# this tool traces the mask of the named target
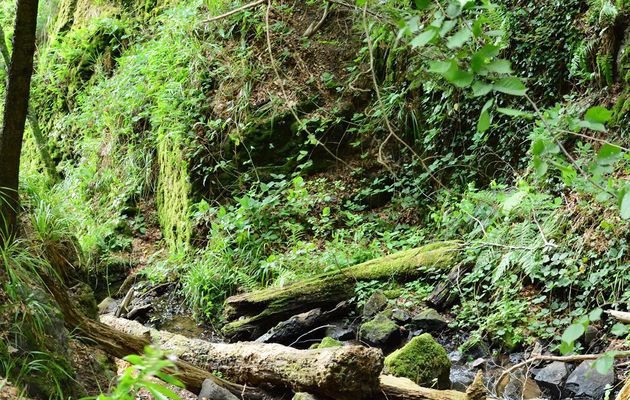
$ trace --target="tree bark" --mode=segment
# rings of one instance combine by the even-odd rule
[[[270,344],[254,342],[241,342],[232,344],[220,343],[211,343],[203,340],[187,338],[181,335],[147,328],[137,322],[119,318],[109,315],[103,315],[100,320],[118,331],[137,336],[150,336],[159,343],[160,348],[174,354],[183,361],[202,367],[209,371],[219,371],[231,379],[243,384],[252,385],[269,384],[276,387],[288,388],[296,392],[303,391],[340,400],[374,399],[380,392],[378,378],[383,367],[383,355],[379,349],[355,346],[307,350],[300,350],[278,344]]]
[[[393,279],[404,282],[416,278],[436,269],[441,270],[451,267],[457,260],[459,242],[440,242],[414,249],[407,250],[350,267],[322,274],[294,283],[282,288],[271,288],[230,297],[225,302],[225,318],[230,322],[223,329],[224,334],[235,339],[244,340],[259,336],[278,323],[294,315],[316,308],[332,308],[337,304],[354,296],[356,283],[362,281]]]
[[[0,201],[0,241],[7,240],[15,234],[16,227],[17,211],[19,203],[18,192],[20,157],[27,113],[35,47],[35,37],[37,20],[38,0],[18,0],[13,41],[13,54],[9,69],[2,131],[0,135],[0,197],[4,197],[4,201]]]
[[[47,147],[47,142],[41,130],[37,116],[33,108],[29,105],[27,112],[27,119],[31,128],[31,132],[35,143],[47,173],[54,184],[59,180],[59,175],[53,162]],[[10,54],[6,43],[6,39],[2,27],[0,27],[0,52],[2,55],[6,69],[8,70],[10,63]]]

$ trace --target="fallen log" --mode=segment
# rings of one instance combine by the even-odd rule
[[[117,330],[135,336],[149,336],[164,350],[175,355],[185,362],[196,365],[210,371],[217,371],[237,382],[249,385],[261,385],[266,384],[278,387],[288,388],[296,392],[303,391],[326,397],[343,400],[373,399],[379,392],[379,375],[383,367],[383,356],[381,350],[359,346],[344,346],[335,348],[300,350],[278,344],[271,344],[254,342],[224,343],[212,343],[199,339],[192,339],[176,334],[147,328],[137,322],[119,318],[109,315],[103,315],[100,321]]]
[[[438,284],[429,296],[427,297],[426,302],[437,310],[445,310],[456,302],[458,298],[458,294],[453,290],[457,285],[460,279],[467,273],[471,266],[465,264],[463,265],[457,265],[451,269],[446,279]]]
[[[142,354],[145,347],[152,343],[145,337],[132,335],[115,329],[105,324],[89,319],[75,308],[62,285],[58,283],[55,279],[42,274],[47,289],[56,301],[64,318],[64,323],[67,329],[77,334],[78,339],[90,346],[95,346],[115,357],[122,358],[132,354]],[[217,377],[210,372],[185,362],[178,360],[176,364],[176,371],[167,371],[178,378],[185,385],[188,390],[198,392],[202,387],[204,380],[209,379],[213,380],[217,385],[226,389],[240,398],[248,400],[263,400],[269,397],[263,392],[255,388],[238,385]]]
[[[630,324],[630,312],[626,312],[613,310],[609,310],[605,312],[610,315],[615,319],[620,322],[624,324]]]
[[[396,377],[391,375],[381,375],[380,380],[381,389],[383,394],[386,399],[408,400],[468,400],[466,393],[452,390],[440,390],[425,388],[416,384],[411,380],[407,378]]]
[[[458,257],[460,242],[442,242],[400,252],[353,266],[325,273],[294,283],[282,288],[270,288],[259,291],[232,296],[226,300],[224,314],[227,321],[232,321],[224,326],[223,331],[225,335],[234,339],[250,339],[259,336],[278,323],[296,314],[320,307],[331,307],[353,296],[356,283],[362,281],[392,279],[404,282],[418,277],[434,269],[443,269],[451,267]]]

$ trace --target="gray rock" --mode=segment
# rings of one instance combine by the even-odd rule
[[[555,398],[558,398],[562,396],[562,389],[567,377],[573,369],[572,365],[562,362],[556,361],[549,364],[537,372],[534,378],[540,387],[547,393]]]
[[[473,383],[476,375],[476,372],[464,366],[451,366],[450,375],[451,389],[460,391],[465,392],[469,386]]]
[[[448,357],[450,361],[454,364],[457,364],[462,362],[464,357],[462,352],[457,350],[455,350],[448,353]]]
[[[604,375],[600,374],[594,367],[595,360],[583,361],[568,377],[565,386],[565,397],[576,398],[581,397],[586,398],[599,399],[603,398],[605,392],[608,385],[613,386],[615,378],[613,368]]]
[[[428,308],[419,313],[418,315],[414,316],[412,321],[413,325],[428,332],[436,331],[444,329],[447,325],[447,322],[442,315],[440,315],[435,309]]]
[[[586,346],[590,346],[601,334],[600,335],[600,330],[596,327],[592,325],[587,326],[587,327],[583,337],[582,338],[582,343]]]
[[[392,313],[392,319],[402,324],[405,324],[411,321],[411,316],[407,312],[403,310],[395,309]]]
[[[336,325],[327,328],[325,332],[325,336],[330,337],[336,340],[343,341],[355,339],[356,337],[355,331],[349,327],[345,327],[342,325]]]
[[[400,327],[392,321],[385,315],[383,313],[379,313],[375,318],[361,325],[359,333],[360,339],[373,346],[386,348],[397,344],[401,338]]]
[[[226,389],[219,386],[211,379],[205,379],[202,384],[202,388],[198,396],[198,400],[239,400],[238,398]]]
[[[472,368],[477,369],[485,367],[487,360],[483,358],[480,357],[468,363]]]
[[[383,293],[382,291],[377,291],[368,299],[363,308],[362,314],[365,319],[369,319],[373,317],[381,311],[385,309],[388,303],[388,299]]]

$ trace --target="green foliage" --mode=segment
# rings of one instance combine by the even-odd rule
[[[163,370],[175,367],[175,363],[173,358],[165,358],[164,354],[160,349],[149,346],[145,347],[143,355],[129,355],[123,359],[133,365],[125,369],[116,386],[109,394],[102,394],[98,396],[84,399],[103,400],[131,400],[135,399],[140,390],[146,390],[157,399],[163,399],[180,400],[180,396],[161,382],[156,382],[156,378],[170,385],[184,388],[184,384]]]

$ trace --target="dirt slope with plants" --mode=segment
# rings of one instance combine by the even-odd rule
[[[239,338],[268,340],[303,349],[326,338],[383,349],[387,371],[425,386],[460,390],[472,384],[477,370],[483,368],[489,393],[507,398],[614,398],[628,378],[628,321],[614,316],[630,311],[630,11],[623,0],[565,0],[542,4],[520,0],[472,1],[270,1],[223,15],[248,3],[239,1],[189,0],[180,2],[59,0],[40,4],[36,64],[30,100],[60,179],[48,175],[33,135],[27,130],[21,165],[21,241],[0,248],[1,272],[13,290],[0,291],[0,394],[4,378],[39,399],[105,393],[116,374],[112,357],[86,349],[72,333],[62,330],[63,318],[35,270],[58,276],[70,290],[72,300],[92,318],[111,312],[159,329],[213,342]],[[367,268],[431,244],[457,243],[448,264],[401,273],[370,275]],[[602,381],[580,386],[581,363],[568,359],[560,384],[538,377],[555,360],[535,359],[533,372],[515,367],[510,376],[502,372],[534,356],[573,356],[591,353]],[[400,359],[417,359],[420,344],[431,349],[430,368],[445,374],[418,380],[426,371],[409,372]],[[2,2],[0,22],[10,42],[14,3]],[[239,377],[217,368],[217,375],[238,381]],[[55,383],[53,390],[37,383],[41,378]],[[292,317],[298,328],[278,325]]]

